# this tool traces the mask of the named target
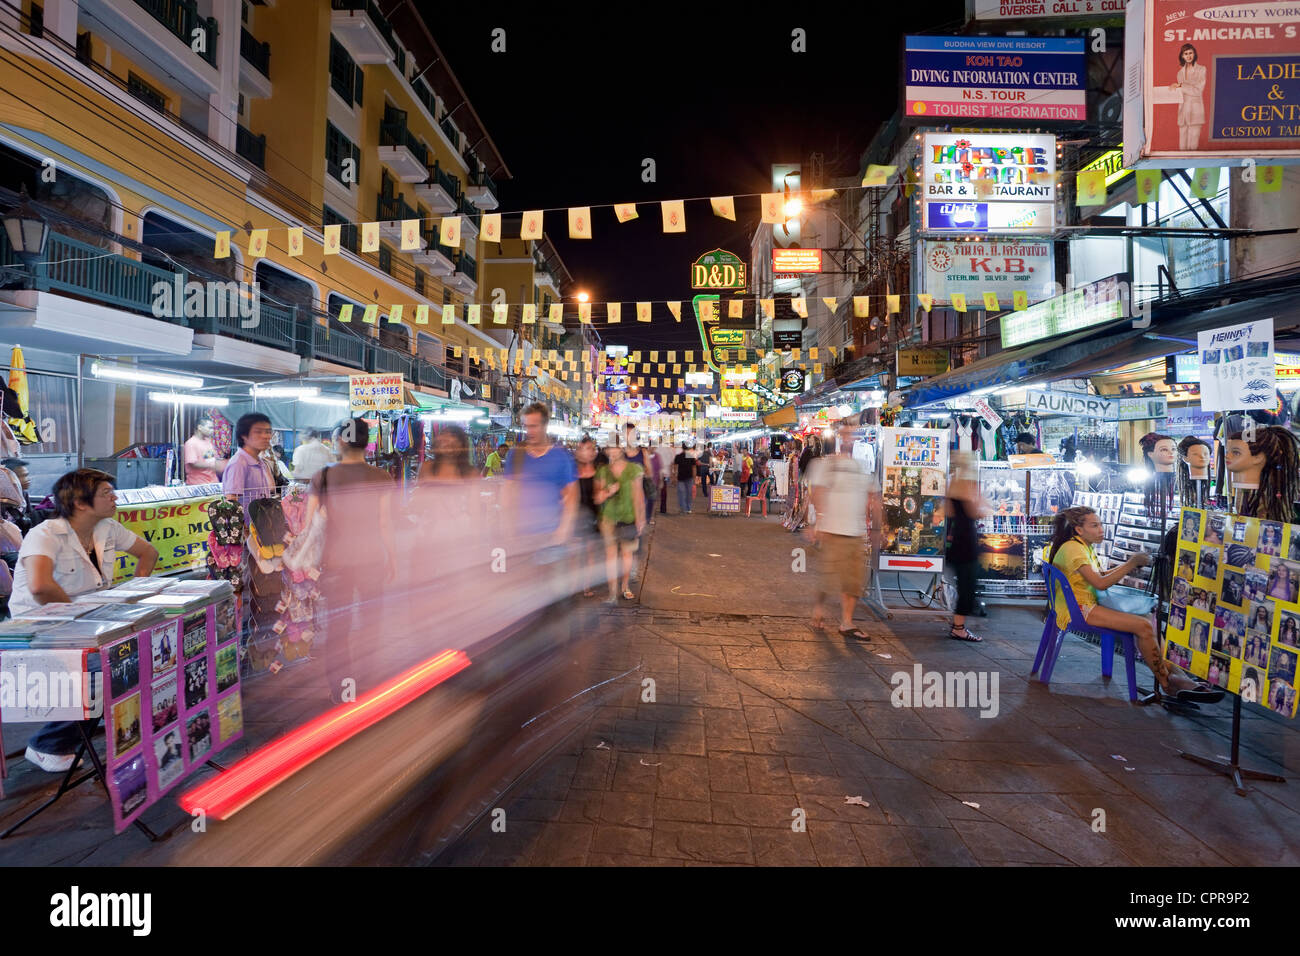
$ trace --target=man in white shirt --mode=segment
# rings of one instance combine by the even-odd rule
[[[15,619],[22,618],[24,612],[45,604],[67,602],[78,595],[110,585],[120,552],[137,558],[136,577],[147,577],[152,573],[158,558],[158,550],[115,520],[116,500],[111,475],[94,469],[81,469],[63,475],[54,485],[52,493],[59,515],[38,525],[28,533],[19,552],[9,609]],[[30,740],[25,758],[47,772],[65,772],[71,765],[81,739],[75,721],[48,723]]]
[[[869,520],[874,527],[880,527],[881,509],[880,489],[877,482],[850,453],[854,439],[854,430],[850,425],[839,428],[839,453],[812,460],[809,469],[809,483],[812,501],[817,517],[813,532],[814,541],[820,548],[821,577],[818,582],[813,615],[813,626],[819,630],[823,624],[823,601],[826,593],[838,589],[841,599],[840,635],[860,640],[870,640],[863,632],[853,625],[853,614],[865,584],[865,547]]]
[[[320,439],[320,432],[314,430],[307,430],[305,439],[295,450],[293,456],[293,480],[303,482],[310,481],[319,470],[335,462],[335,455]]]

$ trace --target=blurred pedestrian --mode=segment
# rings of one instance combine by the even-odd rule
[[[639,539],[647,523],[642,479],[644,474],[641,466],[627,460],[615,437],[605,448],[609,464],[597,470],[595,501],[602,508],[600,525],[606,548],[606,563],[610,603],[616,603],[619,593],[626,600],[635,600],[635,595],[630,589],[632,567],[635,562]]]
[[[293,476],[296,481],[309,482],[319,470],[335,462],[334,452],[322,441],[322,433],[316,429],[304,429],[301,433],[303,439],[293,452]]]
[[[522,416],[527,437],[525,444],[510,449],[506,463],[508,513],[518,533],[549,546],[560,545],[568,541],[573,534],[579,501],[579,488],[576,464],[573,454],[563,447],[552,444],[548,431],[550,412],[545,404],[536,402],[525,408]]]
[[[822,572],[818,576],[812,624],[819,630],[823,625],[823,600],[827,593],[837,590],[841,598],[839,632],[843,637],[866,641],[871,639],[853,624],[853,615],[865,584],[866,540],[869,521],[879,526],[880,496],[873,477],[868,475],[862,464],[851,456],[854,429],[848,425],[840,427],[841,453],[815,458],[810,465],[809,486],[813,507],[816,513],[813,538],[820,551],[818,561]]]
[[[601,510],[595,499],[598,450],[595,441],[588,435],[584,435],[578,444],[575,452],[581,504],[575,535],[582,547],[580,575],[583,588],[583,596],[589,598],[597,596],[590,585],[600,577],[596,564],[602,547],[599,523]],[[607,460],[601,460],[600,464],[607,464]]]
[[[488,478],[494,477],[504,470],[504,462],[509,453],[509,445],[503,441],[488,455],[483,472],[483,477]]]
[[[953,639],[977,643],[983,639],[970,632],[966,625],[966,617],[973,612],[976,604],[975,595],[979,553],[977,519],[993,514],[992,506],[981,493],[978,485],[975,453],[968,451],[955,451],[953,455],[953,474],[947,488],[945,507],[948,521],[946,557],[956,576],[957,597],[950,634]]]
[[[693,510],[693,494],[695,482],[696,459],[691,458],[688,443],[683,440],[681,452],[677,454],[673,463],[676,470],[676,479],[679,514],[691,514]]]

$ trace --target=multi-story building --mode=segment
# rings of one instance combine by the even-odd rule
[[[7,267],[0,296],[0,343],[23,345],[54,366],[59,355],[133,356],[177,367],[250,380],[392,371],[433,395],[446,395],[451,375],[475,386],[485,370],[468,350],[499,345],[485,330],[464,324],[464,304],[482,300],[480,214],[499,205],[499,182],[511,174],[414,4],[396,4],[386,20],[372,0],[278,0],[16,0],[0,6],[0,209],[12,209],[24,189],[49,232],[43,255],[20,275],[14,250],[0,235],[0,266]],[[255,283],[261,302],[256,325],[221,313],[158,317],[151,289],[180,281]],[[143,439],[110,402],[84,411],[85,455],[94,457]],[[462,216],[461,248],[439,246],[437,218]],[[379,250],[360,253],[358,223],[380,222]],[[421,219],[418,250],[401,251],[400,220]],[[341,224],[341,254],[323,255],[323,226]],[[266,256],[253,259],[247,250],[253,229],[269,229]],[[229,258],[214,259],[214,239],[223,230],[234,231]],[[289,249],[288,227],[304,227],[302,249]],[[414,324],[413,305],[429,305],[429,323]],[[440,321],[447,305],[457,306],[456,325]],[[401,322],[388,321],[392,304],[406,305]],[[379,306],[376,323],[360,321],[368,305]],[[531,273],[517,294],[534,295]],[[339,321],[349,302],[355,318]]]

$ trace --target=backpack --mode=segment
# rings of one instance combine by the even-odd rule
[[[404,413],[395,420],[393,427],[393,448],[396,452],[403,453],[411,451],[412,443],[411,425],[409,415]]]

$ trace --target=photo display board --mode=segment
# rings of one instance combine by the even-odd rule
[[[116,832],[120,832],[198,766],[242,736],[243,726],[238,643],[239,627],[234,596],[167,620],[101,648],[106,691],[106,769]]]
[[[1290,718],[1296,715],[1295,684],[1300,641],[1300,526],[1184,507],[1180,515],[1169,621],[1166,628],[1165,659],[1210,683]]]
[[[880,429],[880,459],[883,500],[883,537],[881,551],[881,568],[887,568],[891,556],[917,555],[938,556],[928,570],[941,572],[945,543],[944,502],[948,469],[948,433],[938,429],[887,428]]]

